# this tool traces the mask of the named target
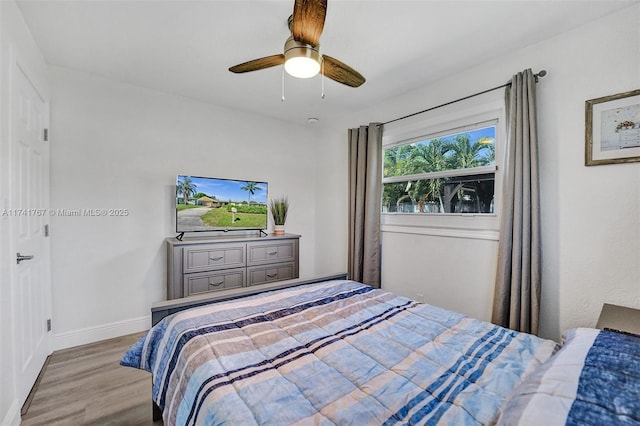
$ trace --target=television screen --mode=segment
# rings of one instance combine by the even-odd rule
[[[176,229],[177,233],[203,231],[254,230],[263,230],[267,228],[268,211],[267,207],[268,191],[268,184],[264,182],[249,181],[178,175],[176,185]]]

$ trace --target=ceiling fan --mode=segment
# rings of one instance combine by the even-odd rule
[[[284,68],[290,75],[300,78],[310,78],[320,73],[337,82],[356,88],[365,82],[365,78],[358,72],[349,66],[334,58],[319,52],[319,40],[323,30],[327,6],[327,0],[295,0],[293,13],[287,21],[292,35],[286,40],[284,47],[284,53],[265,57],[246,62],[230,67],[229,71],[236,73],[250,72],[284,64]]]

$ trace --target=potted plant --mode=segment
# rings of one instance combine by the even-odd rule
[[[274,234],[281,235],[285,233],[284,226],[286,219],[289,206],[288,200],[286,196],[282,196],[282,197],[271,199],[269,203],[269,207],[274,221]]]

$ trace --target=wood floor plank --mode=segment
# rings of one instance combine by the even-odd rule
[[[139,333],[79,347],[57,351],[53,353],[29,408],[26,414],[22,416],[22,425],[28,426],[51,425],[125,425],[129,426],[162,425],[162,421],[153,423],[151,409],[151,375],[146,372],[118,365],[125,351],[143,334]]]

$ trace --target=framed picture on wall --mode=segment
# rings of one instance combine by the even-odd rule
[[[636,162],[640,162],[640,89],[585,101],[586,139],[585,166],[606,164]]]

